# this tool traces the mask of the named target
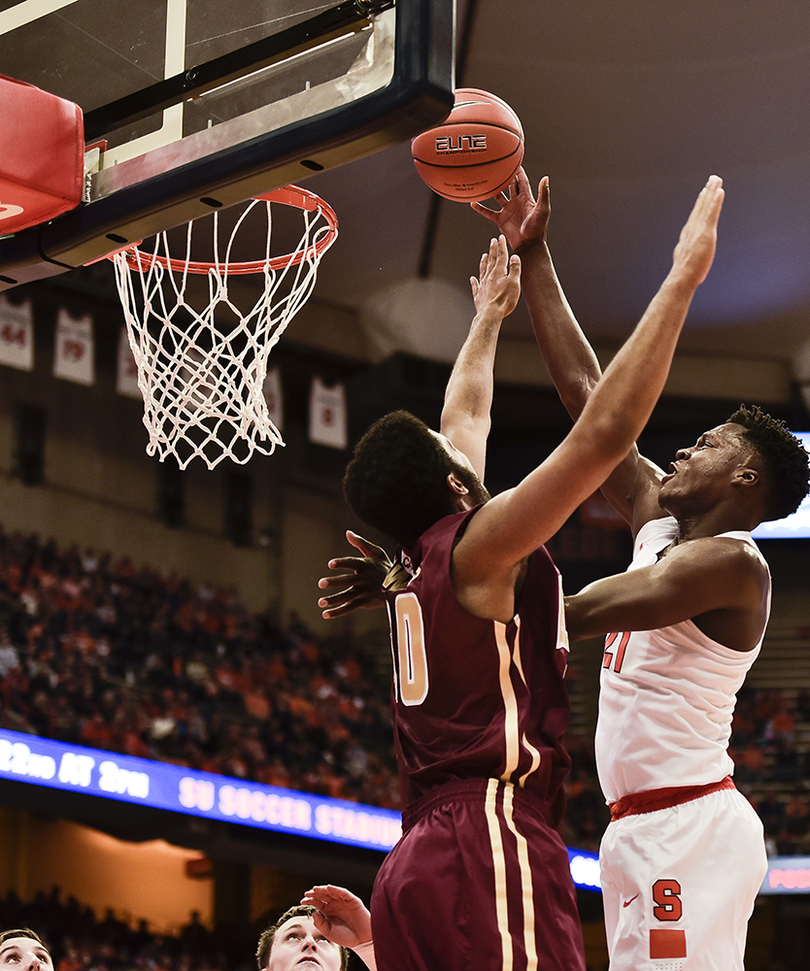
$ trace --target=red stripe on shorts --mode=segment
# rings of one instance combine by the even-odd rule
[[[626,816],[648,813],[672,807],[695,800],[711,793],[727,789],[736,789],[730,775],[720,781],[700,786],[661,788],[627,795],[610,804],[611,823]]]

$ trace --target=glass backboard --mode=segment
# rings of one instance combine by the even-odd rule
[[[0,3],[0,72],[78,104],[83,113],[87,146],[85,200],[75,209],[49,222],[0,239],[0,290],[64,271],[102,257],[119,247],[211,212],[405,141],[444,119],[453,105],[455,0],[242,0],[228,5],[199,0],[27,0]],[[42,132],[43,152],[47,152],[47,132]]]

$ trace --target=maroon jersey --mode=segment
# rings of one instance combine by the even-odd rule
[[[527,573],[513,620],[507,625],[473,616],[458,602],[450,578],[451,549],[477,510],[445,517],[422,535],[406,564],[412,576],[406,587],[390,592],[388,605],[394,670],[392,713],[403,803],[405,807],[437,787],[461,780],[495,778],[527,790],[549,806],[553,825],[558,825],[564,809],[563,783],[571,762],[560,741],[569,718],[569,700],[563,677],[568,654],[559,573],[544,547],[530,555]]]

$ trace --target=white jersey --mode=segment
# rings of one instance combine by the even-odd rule
[[[753,650],[740,653],[707,637],[690,619],[658,630],[607,635],[603,660],[595,748],[598,775],[604,796],[609,803],[629,794],[666,787],[703,785],[718,781],[733,772],[734,764],[727,750],[736,695],[761,648],[762,638]],[[677,535],[677,521],[670,516],[645,523],[636,538],[631,570],[652,565]],[[745,542],[758,549],[749,532],[739,531],[720,534]]]

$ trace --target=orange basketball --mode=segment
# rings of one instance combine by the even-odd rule
[[[493,94],[474,88],[456,89],[454,108],[442,124],[418,135],[412,142],[412,154],[418,174],[433,191],[444,198],[465,202],[482,201],[493,197],[512,181],[523,159],[524,137],[520,120],[508,104]]]

